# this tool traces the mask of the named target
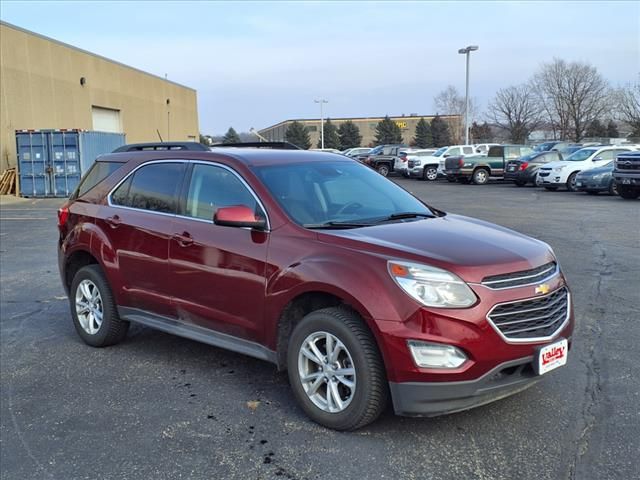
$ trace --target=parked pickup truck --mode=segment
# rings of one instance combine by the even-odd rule
[[[363,163],[372,168],[385,177],[396,170],[400,170],[401,164],[407,162],[406,154],[407,146],[403,145],[381,145],[371,150],[365,157],[359,157]]]
[[[637,199],[640,195],[640,152],[628,152],[626,153],[620,153],[617,157],[614,163],[614,169],[613,174],[614,180],[617,186],[618,195],[624,199]]]
[[[513,160],[522,156],[527,155],[533,152],[532,148],[522,145],[500,145],[490,147],[487,155],[478,155],[463,157],[449,157],[445,162],[445,174],[448,180],[453,181],[457,180],[461,183],[467,183],[470,181],[478,185],[485,184],[492,178],[503,179],[506,164],[509,160]]]

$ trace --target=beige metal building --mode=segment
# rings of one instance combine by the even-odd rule
[[[313,149],[317,147],[320,137],[320,131],[321,119],[300,119],[298,120],[286,120],[275,125],[260,130],[259,134],[270,141],[284,141],[285,133],[290,124],[295,121],[302,123],[308,129]],[[357,125],[360,131],[362,137],[361,146],[376,146],[376,125],[385,117],[354,117],[352,118],[331,118],[331,122],[337,127],[347,121],[351,121]],[[423,117],[428,123],[436,116],[432,115],[412,115],[408,116],[390,116],[390,119],[396,123],[401,129],[404,143],[410,145],[415,135],[415,131],[418,121]],[[459,115],[443,115],[440,117],[448,123],[453,134],[460,130],[461,118]]]
[[[62,129],[78,129],[125,133],[127,143],[159,141],[158,132],[163,140],[197,140],[199,135],[196,90],[9,24],[0,21],[0,172],[16,165],[15,130]]]

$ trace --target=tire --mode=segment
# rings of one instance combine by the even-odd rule
[[[446,176],[447,181],[451,183],[455,183],[456,182],[456,178],[452,176]]]
[[[549,191],[557,191],[558,189],[558,187],[545,186],[544,188]]]
[[[577,175],[580,172],[572,172],[574,173],[570,174],[567,180],[566,185],[567,191],[572,192],[576,192],[577,188],[575,184]]]
[[[437,180],[438,176],[438,174],[437,167],[429,166],[428,166],[424,168],[423,173],[423,180],[429,181],[433,181]]]
[[[477,185],[484,185],[488,183],[490,174],[488,170],[484,168],[478,168],[473,172],[472,179],[473,183]]]
[[[608,192],[609,194],[613,196],[617,196],[618,194],[618,189],[617,182],[614,180],[616,179],[612,179],[609,185]]]
[[[69,297],[72,316],[75,329],[84,342],[95,347],[104,347],[116,344],[123,340],[129,328],[129,322],[121,320],[118,314],[113,295],[104,274],[98,265],[89,265],[80,269],[75,275],[71,285]],[[103,315],[100,323],[98,314]],[[88,311],[83,315],[82,310]],[[83,310],[82,305],[87,305]]]
[[[526,182],[520,180],[516,180],[518,181],[515,181],[515,185],[518,187],[524,187],[526,184]]]
[[[383,163],[376,166],[376,171],[381,175],[384,177],[387,177],[390,171],[388,164]]]
[[[626,185],[618,185],[618,195],[624,199],[630,200],[637,199],[640,195],[640,188]]]
[[[341,307],[330,307],[310,313],[295,327],[289,341],[287,356],[288,375],[293,392],[300,406],[311,419],[317,423],[331,429],[349,431],[358,429],[374,421],[387,406],[389,394],[384,365],[374,337],[358,315],[349,309]],[[345,349],[336,350],[340,356],[336,362],[336,368],[344,370],[350,369],[355,373],[342,375],[342,380],[335,380],[341,376],[334,376],[331,363],[327,364],[325,360],[327,352],[325,339],[327,335],[332,335],[335,346],[339,340]],[[317,362],[302,352],[304,345],[313,358],[318,359],[317,355],[313,353],[309,342],[314,344],[322,359]],[[340,406],[330,392],[330,386],[336,386],[334,391],[345,405]],[[307,381],[305,386],[300,378],[305,374],[314,378]],[[306,390],[313,389],[315,385],[315,393],[308,394]],[[346,386],[345,382],[352,382],[353,388]],[[330,411],[333,404],[334,411]]]

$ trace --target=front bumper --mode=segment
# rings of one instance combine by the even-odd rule
[[[435,416],[462,411],[493,402],[522,391],[538,382],[543,377],[535,374],[533,367],[533,357],[531,356],[500,364],[477,380],[453,382],[405,382],[401,383],[389,382],[395,414],[405,416]]]
[[[606,177],[603,179],[599,179],[595,180],[591,177],[581,178],[583,177],[576,177],[576,188],[580,191],[605,191],[609,189],[609,185],[612,177]]]
[[[618,172],[614,172],[614,178],[618,185],[640,186],[640,174],[626,174]]]

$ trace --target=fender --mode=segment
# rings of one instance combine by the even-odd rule
[[[126,304],[123,290],[121,286],[125,284],[119,269],[118,260],[116,253],[108,236],[97,225],[93,224],[85,224],[85,229],[91,233],[91,241],[89,253],[97,260],[106,276],[117,304],[120,305]]]

